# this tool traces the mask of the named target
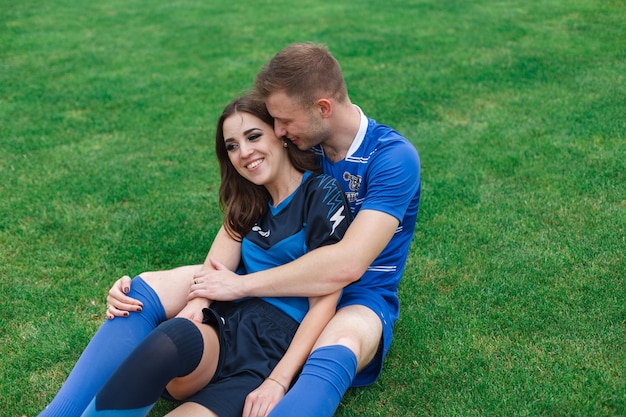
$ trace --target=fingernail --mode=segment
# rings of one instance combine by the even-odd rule
[[[138,309],[137,307],[137,312],[141,312],[142,310],[142,309],[140,306]]]
[[[124,287],[123,291],[125,292],[123,293],[127,293],[131,290],[130,289],[129,287]]]
[[[124,314],[125,317],[128,317],[129,315],[128,311],[127,313],[126,311]]]

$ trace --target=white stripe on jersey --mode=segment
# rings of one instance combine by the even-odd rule
[[[379,272],[395,272],[397,268],[395,265],[386,266],[382,265],[373,265],[369,267],[368,266],[368,271]]]

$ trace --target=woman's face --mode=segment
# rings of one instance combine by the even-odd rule
[[[239,174],[246,179],[258,185],[270,186],[281,179],[281,174],[285,174],[290,166],[289,160],[282,141],[275,135],[273,127],[267,124],[260,119],[248,113],[238,112],[225,119],[223,124],[224,142],[230,161]]]

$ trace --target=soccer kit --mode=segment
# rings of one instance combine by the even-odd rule
[[[247,395],[260,385],[284,355],[309,307],[308,297],[266,297],[214,303],[203,311],[205,324],[212,326],[218,334],[220,347],[217,368],[209,384],[184,401],[203,405],[222,417],[241,417]],[[275,207],[270,204],[267,211],[242,240],[241,259],[245,271],[249,273],[260,271],[284,264],[299,258],[311,249],[335,243],[344,235],[351,217],[344,194],[334,178],[323,174],[317,175],[306,172],[299,188],[286,199]],[[202,337],[196,328],[184,319],[172,319],[159,326],[138,346],[113,374],[86,409],[83,417],[103,417],[115,414],[130,417],[146,416],[171,379],[187,375],[197,367],[202,357]]]
[[[360,210],[373,210],[383,212],[393,216],[399,221],[399,225],[391,240],[359,280],[344,289],[338,308],[356,304],[365,306],[377,313],[383,326],[383,337],[381,349],[376,358],[353,379],[352,386],[361,386],[373,383],[381,372],[383,360],[391,344],[393,326],[399,315],[399,301],[397,293],[413,236],[417,216],[420,197],[420,163],[417,151],[412,144],[395,130],[366,117],[361,110],[361,121],[360,128],[345,158],[337,162],[332,162],[325,156],[322,147],[317,147],[314,151],[319,155],[323,172],[338,179],[345,192],[354,218]]]
[[[370,266],[362,278],[344,289],[338,308],[356,304],[368,307],[379,316],[383,327],[381,347],[374,360],[356,376],[356,359],[350,350],[340,345],[319,348],[310,355],[297,383],[270,415],[275,416],[296,415],[302,417],[332,415],[348,385],[361,386],[373,383],[380,373],[383,361],[391,342],[393,326],[399,314],[399,303],[397,292],[414,230],[420,197],[420,172],[419,157],[413,145],[395,131],[368,118],[361,112],[361,126],[346,157],[335,163],[326,158],[321,148],[317,149],[323,171],[338,180],[346,194],[353,217],[361,210],[376,210],[392,215],[399,221],[399,225],[389,244]],[[52,402],[39,416],[79,416],[100,387],[134,347],[165,319],[165,312],[156,293],[139,277],[135,277],[129,296],[143,302],[143,310],[124,319],[106,320],[85,350],[63,386]],[[241,246],[249,246],[250,262],[247,266],[252,271],[263,266],[265,253],[269,259],[277,253],[275,244],[269,252],[256,238],[269,230],[262,219],[253,232],[258,233]],[[282,308],[285,313],[284,319],[296,319],[303,314],[304,300],[293,299],[280,306],[285,300],[266,298],[265,306]],[[290,223],[281,211],[292,199],[300,201],[298,196],[307,183],[318,177],[308,174],[298,191],[289,199],[267,214],[275,220],[271,234]],[[315,238],[294,238],[287,238],[289,250],[295,250],[294,257],[274,259],[269,267],[287,262],[302,254],[301,245],[309,245]],[[333,218],[332,213],[326,218],[326,230],[332,230],[342,213]],[[313,232],[315,228],[305,228],[294,233],[299,237]],[[319,184],[317,196],[326,195],[319,191],[326,189]],[[313,244],[305,249],[315,249]],[[330,211],[330,206],[321,205]],[[328,401],[320,401],[320,396]]]
[[[268,417],[328,417],[333,415],[347,388],[372,384],[380,374],[383,361],[391,343],[393,326],[399,315],[399,301],[397,293],[415,227],[420,195],[420,166],[418,153],[411,143],[391,128],[368,118],[361,112],[360,128],[345,158],[334,163],[325,156],[322,147],[316,148],[323,171],[337,179],[346,193],[354,218],[362,210],[373,210],[389,214],[398,220],[399,224],[391,240],[359,280],[344,288],[337,309],[353,305],[361,305],[370,309],[378,315],[382,324],[382,339],[377,353],[373,360],[357,374],[357,359],[355,353],[341,344],[324,346],[314,350],[306,361],[295,385],[270,413]]]
[[[126,410],[124,416],[145,415],[162,392],[165,385],[159,386],[157,379],[161,378],[166,383],[181,370],[168,365],[185,362],[188,369],[193,369],[198,364],[189,357],[199,360],[196,354],[181,354],[179,360],[146,361],[145,347],[154,347],[155,341],[166,340],[175,345],[180,352],[193,351],[197,343],[190,343],[190,335],[194,336],[194,330],[177,319],[166,320],[165,312],[156,293],[140,276],[133,279],[129,296],[143,301],[142,313],[130,313],[129,317],[105,321],[83,353],[60,391],[39,417],[63,417],[96,416],[99,412],[114,413],[106,408],[113,406],[118,410]],[[308,297],[275,298],[269,297],[264,299],[252,298],[235,302],[214,302],[209,309],[204,310],[205,323],[217,329],[220,339],[220,355],[218,368],[211,384],[187,400],[204,405],[221,416],[241,415],[244,400],[248,393],[258,386],[280,360],[289,346],[300,322],[308,310]],[[253,272],[284,264],[297,258],[312,249],[337,242],[345,234],[351,215],[343,191],[332,177],[306,172],[299,188],[276,207],[270,205],[267,212],[242,240],[242,263],[246,271]],[[131,378],[143,378],[134,387],[146,388],[141,394],[125,388]],[[137,364],[149,367],[148,372],[155,372],[146,378],[146,369],[137,370]],[[255,328],[255,333],[248,332],[249,328]]]

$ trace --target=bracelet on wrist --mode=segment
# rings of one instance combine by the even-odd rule
[[[275,379],[270,377],[267,377],[266,380],[270,380],[276,383],[283,388],[283,389],[285,393],[286,394],[288,390],[282,383]]]

